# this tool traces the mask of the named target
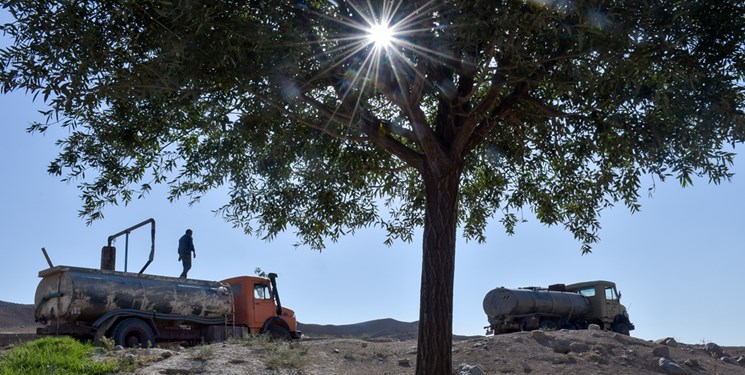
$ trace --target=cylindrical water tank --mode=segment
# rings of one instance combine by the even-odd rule
[[[41,280],[37,288],[35,298],[35,316],[38,321],[77,322],[93,322],[107,312],[122,309],[129,309],[204,318],[213,318],[224,317],[232,311],[232,299],[229,288],[218,282],[139,274],[105,270],[60,266],[40,271]]]
[[[587,298],[579,294],[575,293],[540,290],[522,289],[509,289],[501,287],[492,290],[488,292],[483,301],[483,309],[489,318],[496,318],[502,316],[536,314],[536,313],[575,317],[585,314],[589,309],[589,302]]]

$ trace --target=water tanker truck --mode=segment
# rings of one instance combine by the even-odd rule
[[[603,329],[628,335],[635,327],[630,321],[626,308],[620,302],[621,294],[617,291],[615,283],[607,281],[591,281],[567,285],[559,284],[552,285],[547,288],[533,287],[510,289],[499,287],[488,292],[483,301],[483,308],[489,322],[486,334],[495,334],[542,329],[552,330],[559,329],[586,329],[591,324],[597,324]]]
[[[150,219],[109,238],[109,244],[102,249],[101,269],[61,266],[53,266],[43,248],[49,267],[39,272],[40,282],[35,293],[35,319],[45,325],[36,332],[43,335],[67,335],[99,341],[104,337],[110,338],[118,345],[133,347],[153,345],[159,341],[177,340],[194,342],[207,341],[221,341],[229,337],[242,337],[248,334],[268,334],[274,337],[286,339],[300,338],[294,311],[281,305],[276,283],[277,274],[270,273],[268,277],[252,276],[240,276],[218,281],[199,280],[143,274],[148,264],[153,261],[155,221]],[[149,260],[139,273],[114,271],[115,249],[111,244],[112,239],[147,224],[152,224],[153,243]]]

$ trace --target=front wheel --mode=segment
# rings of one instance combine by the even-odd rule
[[[619,333],[625,335],[630,335],[630,330],[628,324],[627,324],[623,322],[612,323],[611,330],[614,332]]]
[[[120,345],[124,347],[133,348],[144,348],[153,346],[155,343],[155,335],[152,329],[148,323],[138,318],[127,318],[118,323],[115,327],[113,333],[113,339],[116,345]]]
[[[283,340],[290,341],[292,338],[292,336],[288,330],[283,327],[279,326],[269,326],[264,333],[268,335],[273,339],[278,340]]]

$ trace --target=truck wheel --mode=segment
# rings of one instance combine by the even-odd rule
[[[612,324],[611,329],[614,333],[615,332],[625,335],[630,335],[630,331],[629,327],[626,323],[620,322]]]
[[[152,347],[155,343],[155,335],[149,324],[142,320],[137,318],[127,318],[116,325],[113,332],[113,339],[116,345],[120,345],[124,347],[141,348]]]
[[[554,321],[550,319],[545,319],[540,322],[539,327],[540,330],[558,330],[559,328],[558,324]]]
[[[289,331],[283,327],[279,326],[269,326],[264,333],[268,335],[273,339],[291,341],[292,337]]]

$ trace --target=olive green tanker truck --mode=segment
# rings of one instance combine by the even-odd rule
[[[104,337],[110,338],[118,345],[132,347],[154,345],[158,341],[174,340],[195,342],[206,341],[222,341],[229,337],[240,337],[250,334],[268,334],[274,337],[289,339],[301,337],[294,311],[281,305],[276,283],[277,274],[270,273],[268,277],[240,276],[218,281],[199,280],[144,274],[154,255],[155,221],[150,219],[109,237],[109,244],[102,249],[101,269],[61,266],[53,266],[44,248],[42,249],[50,267],[39,272],[40,282],[35,293],[35,320],[45,325],[36,332],[43,335],[67,335],[99,341]],[[139,273],[114,270],[116,255],[112,242],[114,238],[147,224],[152,224],[152,244],[149,260]]]
[[[510,289],[499,287],[488,292],[483,301],[483,307],[490,325],[485,327],[487,335],[539,329],[553,330],[560,329],[587,329],[590,324],[597,324],[600,328],[628,335],[635,327],[630,321],[626,308],[620,303],[621,294],[617,291],[615,283],[607,281],[592,281],[567,285],[561,284],[552,285],[547,288],[533,287]]]

